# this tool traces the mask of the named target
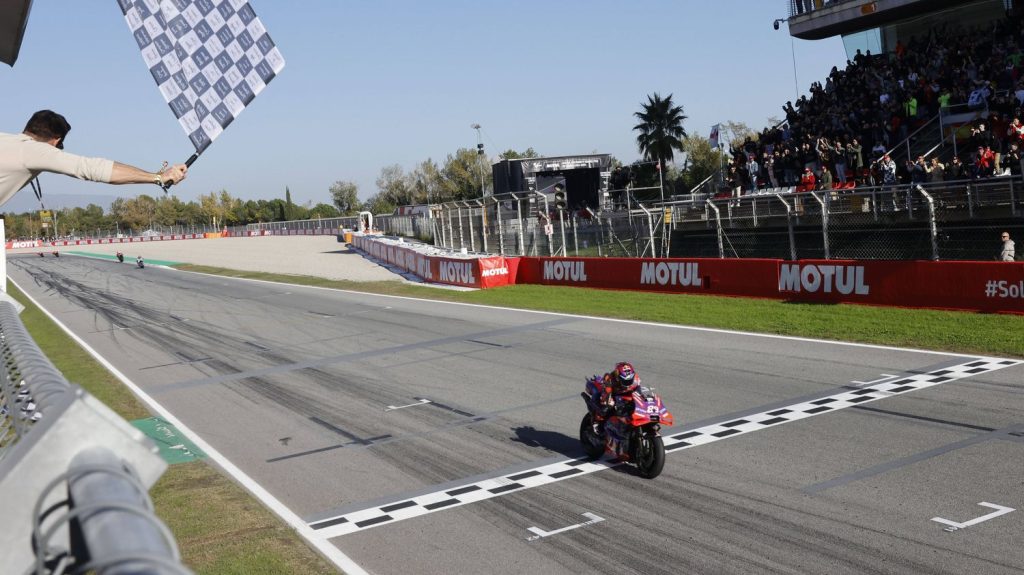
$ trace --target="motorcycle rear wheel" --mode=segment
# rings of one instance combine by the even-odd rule
[[[595,433],[593,426],[593,419],[592,414],[588,413],[581,422],[580,429],[580,441],[583,449],[587,456],[592,459],[597,459],[605,452],[605,444],[604,437]]]
[[[642,477],[650,479],[657,477],[662,472],[665,461],[665,450],[662,438],[660,436],[651,434],[641,434],[637,448],[635,462],[639,473]]]

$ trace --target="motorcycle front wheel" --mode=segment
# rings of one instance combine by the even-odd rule
[[[604,437],[594,431],[592,414],[588,413],[581,422],[580,427],[580,439],[582,447],[587,456],[592,459],[596,459],[604,453],[605,447]]]
[[[638,443],[635,462],[640,475],[645,478],[652,479],[658,476],[662,472],[665,460],[665,450],[662,438],[654,434],[641,433]]]

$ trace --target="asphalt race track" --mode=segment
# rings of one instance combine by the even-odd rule
[[[1024,568],[1024,366],[1016,361],[769,337],[441,303],[237,280],[77,257],[47,258],[13,256],[7,266],[11,278],[99,353],[370,573],[804,573],[841,574],[890,573],[1020,574]],[[662,431],[671,450],[662,476],[643,480],[628,467],[582,461],[578,438],[584,377],[607,369],[622,358],[632,361],[646,384],[656,387],[676,417],[676,426]]]

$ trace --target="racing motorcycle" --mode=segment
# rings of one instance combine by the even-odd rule
[[[145,268],[145,264],[143,258],[140,256],[138,256],[136,261],[138,268],[143,269]]]
[[[120,262],[118,263],[123,263],[124,259],[124,256],[122,252],[118,251],[116,254],[116,259]]]
[[[598,375],[587,379],[586,391],[581,394],[587,405],[588,411],[580,424],[580,440],[583,448],[588,457],[596,459],[606,452],[615,457],[634,464],[642,477],[653,478],[661,473],[665,459],[665,448],[659,432],[661,424],[672,426],[674,419],[654,389],[641,386],[634,391],[630,400],[617,400],[614,406],[602,406],[593,398],[601,396],[602,383]],[[603,421],[599,414],[604,414]]]

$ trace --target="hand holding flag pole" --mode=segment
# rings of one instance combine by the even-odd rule
[[[186,168],[190,168],[193,163],[198,159],[200,153],[196,152],[189,157],[186,161],[184,165]],[[169,180],[163,181],[162,188],[165,194],[167,194],[170,187],[177,183],[174,179],[167,179]],[[160,170],[162,171],[167,168],[167,164],[165,161],[163,168]]]

